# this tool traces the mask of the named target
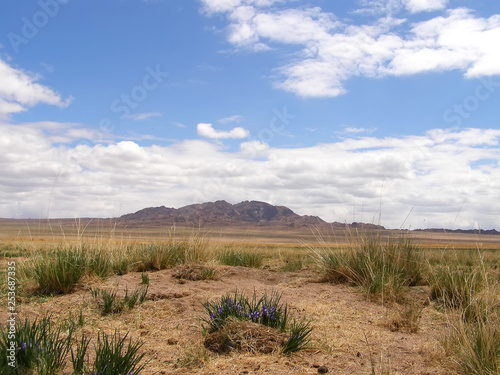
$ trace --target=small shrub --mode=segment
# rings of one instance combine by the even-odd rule
[[[125,256],[119,258],[114,260],[112,265],[113,273],[114,273],[118,275],[124,275],[130,272],[131,266],[131,261],[129,257]]]
[[[172,240],[162,243],[143,244],[138,246],[133,250],[134,256],[134,269],[139,272],[163,270],[181,264],[191,263],[198,264],[205,260],[207,256],[206,251],[208,241],[204,236],[194,235],[189,238],[181,241],[176,241]]]
[[[139,303],[141,303],[141,304],[148,300],[148,296],[147,295],[149,287],[150,286],[146,286],[146,288],[141,288],[139,291]]]
[[[75,321],[75,318],[71,312],[70,313],[67,319],[66,319],[61,323],[61,327],[65,329],[71,330],[75,330],[84,326],[85,324],[85,319],[83,315],[83,310],[80,310],[80,311],[78,316]]]
[[[118,301],[117,296],[117,292],[115,291],[110,292],[106,290],[102,290],[101,295],[101,311],[102,315],[105,315],[113,313],[119,313],[124,309],[124,304],[122,301]]]
[[[142,303],[146,301],[147,297],[148,287],[144,288],[142,288],[134,290],[131,295],[128,295],[128,289],[126,289],[126,292],[124,298],[124,304],[128,306],[129,309],[133,309],[137,303]]]
[[[437,268],[432,277],[432,297],[444,306],[453,309],[448,313],[449,329],[443,341],[445,347],[462,369],[463,374],[484,375],[491,375],[500,373],[500,297],[499,283],[489,281],[489,275],[484,263],[483,253],[479,252],[479,266],[462,265],[448,266]],[[478,263],[470,260],[470,264]]]

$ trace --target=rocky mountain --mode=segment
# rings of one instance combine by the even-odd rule
[[[219,225],[267,225],[298,226],[321,225],[327,223],[318,217],[306,215],[302,216],[295,213],[287,207],[281,206],[275,206],[264,202],[256,201],[245,201],[234,205],[222,200],[220,201],[189,205],[177,209],[163,206],[146,208],[134,213],[124,215],[119,218],[120,222],[138,225],[149,225],[154,224],[171,225],[175,224],[182,225],[196,226]]]

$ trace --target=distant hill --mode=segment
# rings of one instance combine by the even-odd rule
[[[440,228],[431,228],[429,229],[416,229],[413,231],[423,232],[444,233],[452,233],[473,234],[483,234],[496,235],[500,235],[500,232],[494,229],[485,230],[477,229],[453,229],[455,230]]]
[[[317,216],[301,215],[296,214],[290,209],[284,206],[275,206],[264,202],[256,201],[245,201],[234,205],[222,200],[220,201],[189,205],[177,209],[164,206],[145,208],[134,213],[124,215],[118,218],[118,221],[137,225],[168,224],[173,224],[195,226],[228,225],[263,225],[298,226],[325,225],[327,223]]]

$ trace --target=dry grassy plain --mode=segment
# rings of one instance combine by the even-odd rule
[[[406,288],[402,298],[392,299],[383,294],[369,294],[366,290],[348,283],[326,282],[325,269],[316,256],[322,251],[339,251],[352,243],[354,237],[385,239],[410,238],[422,256],[423,267],[439,267],[454,264],[458,266],[483,267],[495,289],[500,279],[500,235],[495,235],[390,231],[350,231],[340,228],[269,228],[265,227],[179,228],[119,227],[108,221],[16,221],[0,219],[1,282],[6,284],[6,264],[15,260],[19,281],[16,292],[17,320],[41,318],[48,315],[65,330],[69,325],[77,325],[77,333],[83,333],[94,342],[99,334],[119,332],[143,343],[141,350],[148,362],[142,374],[314,374],[326,367],[331,374],[452,374],[467,373],[457,360],[457,352],[447,345],[457,312],[430,298],[432,289],[428,282]],[[206,317],[203,304],[237,290],[248,295],[278,292],[287,304],[291,318],[310,320],[313,328],[309,349],[290,354],[238,351],[215,353],[205,348],[201,319]],[[70,293],[55,295],[40,292],[32,279],[24,273],[34,259],[56,247],[95,249],[109,251],[109,260],[138,246],[188,242],[194,239],[197,254],[187,256],[178,264],[140,272],[134,267],[102,277],[87,273]],[[144,285],[144,274],[149,278],[148,300],[129,309],[104,315],[91,291],[97,289],[114,291],[120,299],[128,292]],[[253,263],[242,266],[227,266],[222,255],[230,252],[250,255]],[[2,287],[0,306],[0,324],[7,321],[7,289]],[[72,374],[69,363],[61,372]],[[492,303],[497,308],[500,300],[497,294]]]

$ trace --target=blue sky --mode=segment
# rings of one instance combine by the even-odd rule
[[[500,228],[500,125],[500,3],[491,1],[443,0],[360,0],[356,1],[248,0],[87,0],[44,0],[23,2],[6,1],[0,7],[0,144],[4,154],[0,158],[0,217],[113,217],[146,207],[162,205],[173,207],[222,199],[235,203],[244,200],[259,200],[290,207],[298,213],[318,215],[328,221],[372,221],[393,228]]]

